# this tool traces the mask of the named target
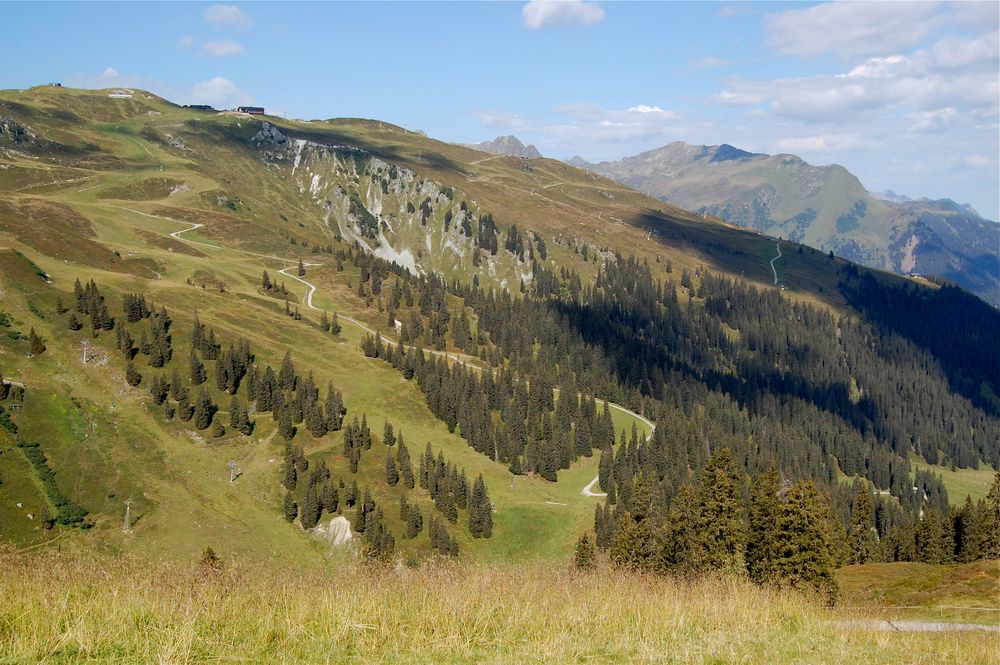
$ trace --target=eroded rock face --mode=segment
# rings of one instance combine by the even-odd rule
[[[466,193],[433,179],[427,178],[404,166],[391,163],[384,157],[357,146],[325,144],[285,135],[266,121],[253,138],[263,163],[282,172],[332,231],[378,257],[398,264],[417,274],[437,274],[447,278],[474,273],[502,288],[516,287],[520,282],[528,283],[534,278],[530,252],[521,257],[505,251],[495,251],[503,242],[496,230],[481,232],[493,235],[489,238],[480,237],[479,216],[486,213]]]
[[[353,539],[353,535],[350,523],[347,518],[342,515],[338,515],[330,520],[329,525],[326,530],[326,537],[329,543],[335,547],[340,547],[349,544]]]
[[[286,144],[288,139],[278,128],[270,123],[265,121],[262,125],[261,129],[255,135],[252,140],[257,144],[268,143],[276,146]]]
[[[6,138],[16,145],[26,145],[32,143],[36,139],[36,135],[25,125],[18,123],[13,119],[8,117],[0,116],[0,135]]]

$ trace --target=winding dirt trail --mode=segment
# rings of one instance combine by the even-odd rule
[[[641,415],[611,402],[607,402],[610,408],[627,414],[635,418],[649,427],[650,431],[646,438],[647,443],[651,439],[655,430],[655,423]],[[581,491],[581,495],[591,497],[605,497],[608,495],[603,492],[595,492],[594,487],[598,484],[600,479],[598,474]]]
[[[770,264],[773,273],[774,279],[774,285],[777,286],[778,284],[778,275],[776,270],[775,263],[778,259],[782,258],[781,246],[780,241],[776,243],[777,255],[771,259]]]

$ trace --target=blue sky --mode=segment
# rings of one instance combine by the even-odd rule
[[[619,158],[677,140],[707,144],[730,143],[751,151],[796,153],[814,164],[841,163],[871,189],[968,202],[992,220],[1000,217],[1000,110],[999,3],[715,3],[535,2],[459,3],[106,3],[5,3],[5,32],[0,88],[22,88],[51,81],[84,87],[140,86],[180,103],[259,104],[301,119],[352,116],[384,119],[447,141],[473,142],[512,132],[554,158],[581,156],[591,161]]]

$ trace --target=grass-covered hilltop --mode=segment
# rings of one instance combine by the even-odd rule
[[[873,271],[813,249],[689,213],[559,161],[491,155],[373,120],[296,121],[180,107],[141,90],[81,90],[46,86],[0,95],[0,662],[239,660],[253,662],[996,662],[997,632],[888,633],[884,621],[1000,625],[1000,312],[956,286]]]

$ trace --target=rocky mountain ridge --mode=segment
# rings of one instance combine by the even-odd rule
[[[888,192],[878,197],[867,190],[856,176],[840,165],[814,166],[791,154],[770,155],[746,152],[730,145],[702,146],[678,142],[616,161],[589,164],[577,156],[568,163],[605,176],[685,209],[717,216],[729,222],[813,246],[870,266],[903,274],[930,274],[954,281],[993,304],[1000,305],[1000,225],[980,217],[973,208],[947,200],[911,199]]]
[[[466,147],[498,155],[518,157],[529,159],[541,158],[542,154],[537,149],[534,145],[524,145],[516,136],[510,135],[496,137],[495,139],[474,144],[462,144]]]

